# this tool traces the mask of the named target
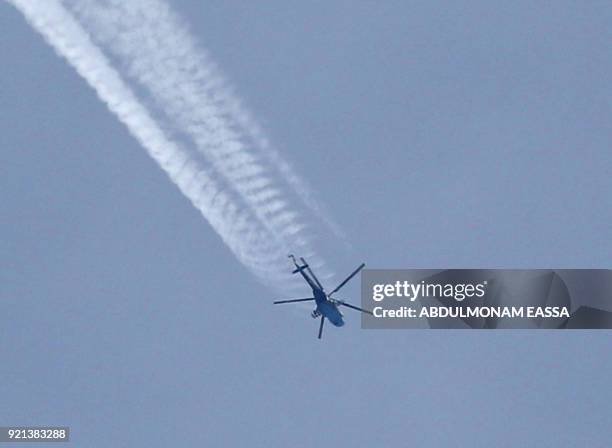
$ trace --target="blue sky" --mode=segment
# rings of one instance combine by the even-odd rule
[[[612,420],[608,332],[537,332],[361,331],[357,314],[340,330],[328,327],[322,344],[316,340],[316,324],[305,309],[272,308],[273,293],[254,279],[230,253],[210,227],[75,72],[48,47],[11,6],[0,5],[1,51],[0,170],[0,304],[0,424],[71,425],[75,446],[356,446],[492,446],[609,446]],[[227,75],[277,147],[311,185],[345,231],[354,249],[331,258],[338,272],[348,272],[362,260],[372,267],[608,267],[612,188],[610,54],[612,7],[606,2],[515,2],[505,5],[482,2],[431,4],[427,2],[310,2],[306,4],[180,1],[172,2]],[[357,302],[357,281],[345,290]]]

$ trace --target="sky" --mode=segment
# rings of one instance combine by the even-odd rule
[[[610,335],[609,331],[420,331],[360,330],[359,315],[347,315],[345,328],[326,327],[323,342],[316,339],[317,325],[306,307],[272,307],[279,294],[259,282],[238,262],[207,223],[69,65],[52,51],[14,8],[0,3],[0,103],[0,379],[0,425],[70,425],[73,446],[356,446],[608,446],[612,431]],[[607,2],[411,2],[206,2],[177,0],[172,3],[199,42],[210,53],[277,148],[310,185],[352,244],[328,259],[337,273],[349,272],[363,260],[371,268],[528,267],[609,268],[612,171],[611,71],[612,5]],[[358,280],[343,290],[358,303]]]

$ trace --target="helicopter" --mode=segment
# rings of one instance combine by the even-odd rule
[[[311,312],[311,317],[316,319],[320,317],[320,323],[318,337],[321,340],[325,319],[329,320],[334,326],[339,327],[345,325],[343,314],[338,307],[344,306],[359,311],[363,313],[372,314],[372,312],[348,303],[343,300],[331,298],[338,291],[366,266],[364,262],[358,267],[333,290],[328,294],[303,257],[300,257],[301,265],[297,262],[295,255],[291,254],[287,256],[293,261],[295,268],[292,272],[294,274],[300,273],[312,290],[313,297],[273,301],[273,304],[282,304],[314,301],[317,307]]]

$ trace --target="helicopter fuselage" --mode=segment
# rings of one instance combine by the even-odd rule
[[[313,317],[323,316],[329,320],[334,326],[340,327],[344,325],[343,315],[334,301],[329,299],[328,298],[325,292],[317,288],[313,288],[313,294],[317,305],[314,314],[313,312]]]

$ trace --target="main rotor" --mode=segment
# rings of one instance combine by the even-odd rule
[[[342,315],[337,308],[343,306],[368,314],[372,314],[372,312],[348,303],[343,300],[331,298],[332,296],[344,286],[365,267],[365,262],[360,265],[335,288],[329,294],[325,292],[324,288],[304,258],[300,256],[301,266],[292,253],[287,256],[293,261],[295,268],[292,272],[293,274],[300,273],[304,279],[309,285],[313,291],[314,297],[292,299],[275,301],[274,304],[280,304],[315,301],[317,305],[315,309],[312,313],[313,318],[321,316],[318,338],[321,339],[324,322],[327,316],[335,326],[339,326],[343,325]]]

